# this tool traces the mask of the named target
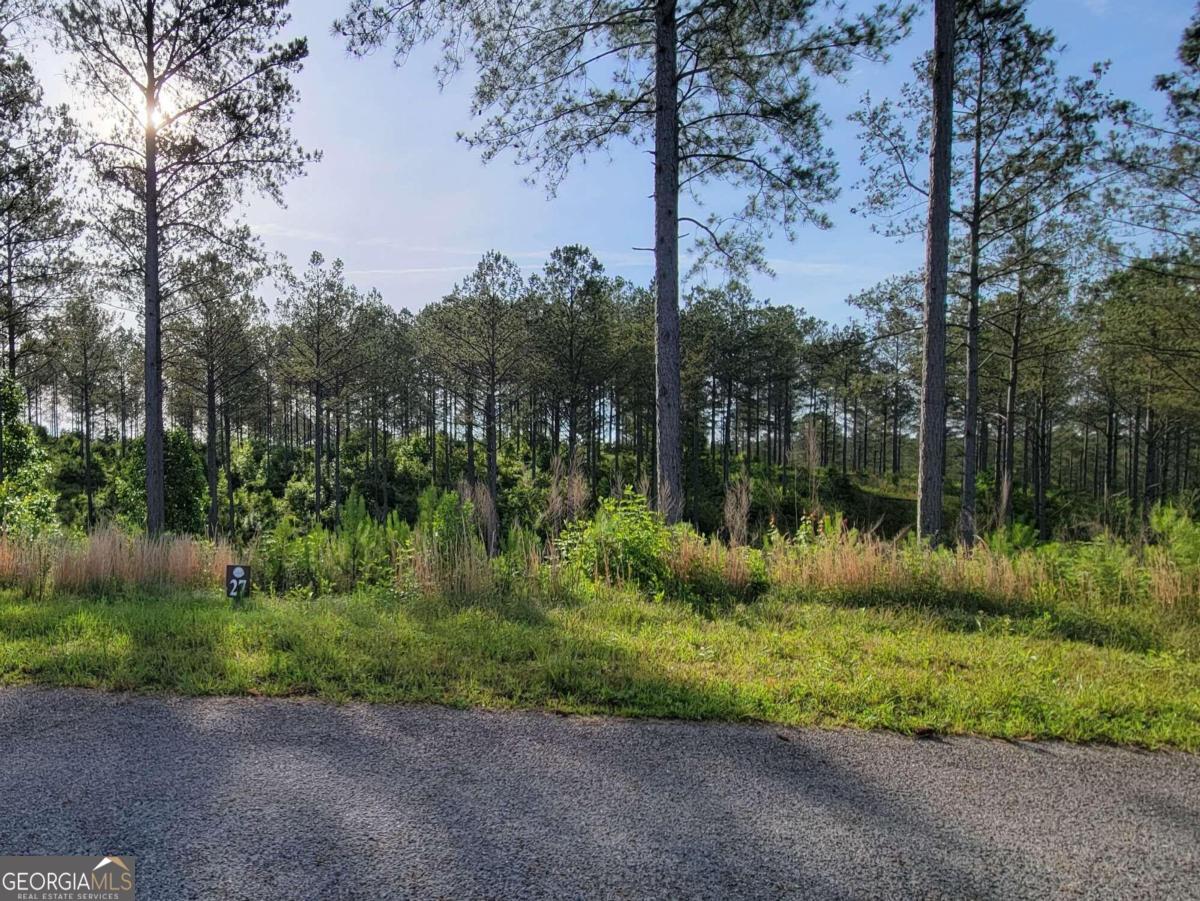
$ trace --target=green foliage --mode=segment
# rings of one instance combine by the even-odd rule
[[[312,516],[314,504],[315,492],[314,484],[311,479],[298,476],[293,476],[286,484],[283,494],[283,500],[286,511],[291,515],[302,521],[306,521]]]
[[[370,518],[364,499],[353,492],[344,506],[342,520],[336,529],[330,530],[317,526],[306,532],[299,532],[291,515],[285,515],[263,541],[260,548],[260,563],[266,584],[279,593],[298,588],[307,588],[314,596],[335,591],[347,592],[371,586],[385,587],[394,583],[398,567],[411,545],[412,535],[408,524],[393,511],[382,524]]]
[[[1171,505],[1158,505],[1151,511],[1150,524],[1154,534],[1170,559],[1181,568],[1194,571],[1200,568],[1200,524],[1193,520],[1185,508]]]
[[[567,525],[557,543],[564,561],[588,575],[607,582],[631,582],[650,589],[659,589],[666,585],[669,577],[668,556],[671,546],[671,536],[661,515],[650,508],[646,498],[628,489],[621,498],[604,498],[594,518],[590,520],[576,520]]]
[[[0,533],[30,538],[58,531],[58,520],[55,507],[56,497],[48,488],[52,467],[45,451],[39,444],[31,427],[20,419],[25,395],[16,382],[6,375],[0,378],[0,463]]]
[[[430,486],[423,491],[418,500],[417,529],[431,545],[448,556],[453,556],[458,549],[477,540],[476,530],[473,524],[473,507],[470,501],[455,492],[446,491]]]
[[[164,434],[165,527],[168,532],[176,534],[202,534],[205,529],[205,507],[207,499],[207,483],[202,455],[192,438],[181,430],[173,429]],[[137,438],[130,443],[117,476],[115,488],[118,521],[127,529],[137,531],[144,529],[146,520],[145,479],[145,453],[144,438]]]
[[[399,548],[408,544],[410,537],[408,527],[393,513],[384,524],[377,523],[369,517],[364,499],[356,493],[352,493],[343,508],[341,521],[327,542],[329,556],[340,590],[349,590],[360,584],[386,584],[393,578],[395,557]]]
[[[11,471],[0,483],[0,531],[7,535],[34,538],[57,533],[59,529],[54,493],[46,487],[50,474],[50,464],[41,448],[33,447],[19,470]]]
[[[0,437],[2,441],[2,460],[5,478],[9,472],[19,472],[35,455],[36,441],[32,428],[21,419],[25,398],[24,392],[18,383],[6,374],[0,377],[0,421],[4,425]]]
[[[387,506],[389,511],[395,510],[405,520],[411,523],[416,521],[418,513],[418,499],[430,480],[429,467],[427,460],[427,444],[422,436],[415,436],[406,440],[396,442],[387,461],[388,467],[386,473],[388,493]],[[374,497],[372,493],[364,491],[365,496]]]
[[[1032,548],[1037,543],[1037,533],[1034,527],[1022,522],[1015,522],[1011,525],[995,531],[985,539],[985,544],[994,552],[1005,555],[1012,555],[1020,551]]]

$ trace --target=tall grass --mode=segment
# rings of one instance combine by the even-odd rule
[[[1042,601],[1073,598],[1089,602],[1120,603],[1147,600],[1165,608],[1188,607],[1195,611],[1200,597],[1200,569],[1179,561],[1163,546],[1152,546],[1139,552],[1107,536],[1074,545],[1053,544],[1014,550],[994,549],[984,542],[972,549],[954,548],[929,549],[909,540],[889,540],[848,529],[835,517],[826,519],[824,532],[777,537],[763,551],[770,580],[775,587],[807,592],[917,592],[935,589],[944,593],[987,597],[994,599]]]
[[[149,592],[165,592],[218,585],[223,579],[225,565],[233,560],[233,550],[222,541],[215,544],[186,536],[150,537],[129,535],[112,527],[99,530],[84,538],[52,538],[32,541],[0,536],[0,584],[20,588],[26,595],[41,596],[50,588],[69,594],[101,595],[133,589]]]
[[[565,499],[552,524],[564,531],[550,541],[516,527],[501,540],[487,490],[429,491],[422,497],[417,524],[411,528],[394,515],[385,523],[373,522],[360,499],[350,498],[338,529],[301,532],[286,519],[255,544],[238,552],[227,544],[177,536],[152,539],[106,528],[84,538],[30,541],[0,536],[0,585],[20,588],[27,596],[42,597],[49,592],[95,596],[134,591],[151,594],[219,586],[226,566],[236,558],[252,565],[257,588],[283,593],[300,588],[312,594],[347,593],[370,585],[461,602],[502,593],[559,597],[570,579],[601,585],[630,585],[655,595],[695,601],[749,602],[770,591],[784,598],[880,600],[912,604],[985,602],[991,607],[1068,603],[1096,606],[1148,603],[1190,621],[1200,620],[1200,526],[1175,510],[1155,513],[1156,542],[1136,548],[1104,535],[1089,542],[1029,546],[1002,534],[971,549],[930,549],[910,539],[889,540],[848,528],[837,514],[804,523],[796,534],[767,533],[760,548],[747,546],[741,529],[743,501],[737,484],[731,488],[728,514],[730,541],[700,537],[686,527],[668,528],[639,495],[603,499],[597,516],[560,521],[558,515],[578,513]],[[564,495],[572,478],[563,470]]]

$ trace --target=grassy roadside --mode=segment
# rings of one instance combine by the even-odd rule
[[[235,611],[213,592],[98,600],[56,596],[38,601],[14,591],[0,592],[0,685],[37,684],[193,694],[317,695],[328,699],[548,708],[570,712],[767,721],[795,725],[843,726],[1019,738],[1054,738],[1200,750],[1200,625],[1148,604],[1092,607],[1046,604],[979,610],[972,601],[941,594],[852,591],[814,597],[796,589],[771,591],[752,603],[706,609],[629,590],[592,585],[543,597],[495,595],[456,603],[421,594],[377,590],[316,598],[259,594],[245,610]]]

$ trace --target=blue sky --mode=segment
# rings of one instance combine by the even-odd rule
[[[391,305],[415,310],[447,293],[487,249],[499,249],[530,270],[539,267],[552,247],[573,242],[590,246],[611,273],[648,283],[652,269],[650,254],[632,249],[652,244],[651,165],[646,153],[618,146],[610,158],[596,156],[574,171],[552,200],[506,157],[484,166],[476,154],[455,139],[456,132],[469,127],[469,77],[461,77],[440,92],[431,71],[434,54],[421,51],[399,70],[385,51],[364,60],[348,59],[342,41],[330,34],[331,20],[343,9],[340,0],[294,0],[291,33],[308,35],[311,55],[298,81],[302,97],[293,125],[303,145],[323,150],[325,159],[285,190],[286,209],[255,200],[245,215],[267,244],[301,267],[313,249],[344,260],[353,280],[363,288],[377,287]],[[919,267],[923,252],[918,241],[899,242],[872,232],[869,223],[851,212],[859,169],[855,127],[845,119],[865,91],[885,95],[909,75],[909,64],[929,43],[932,24],[926,15],[885,66],[862,66],[844,85],[824,84],[819,95],[832,124],[827,137],[841,164],[841,196],[829,210],[835,225],[830,231],[804,227],[794,244],[780,238],[767,246],[777,277],[757,277],[752,284],[759,296],[777,303],[793,303],[834,322],[848,318],[847,297],[887,276]],[[1195,6],[1188,0],[1033,0],[1029,16],[1036,24],[1052,27],[1067,50],[1060,65],[1064,74],[1084,74],[1094,61],[1111,59],[1110,89],[1158,110],[1162,105],[1149,86],[1154,74],[1174,69],[1177,40]],[[53,93],[56,73],[47,71]]]

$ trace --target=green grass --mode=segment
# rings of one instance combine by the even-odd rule
[[[1019,738],[1054,738],[1200,750],[1200,626],[1149,604],[1100,608],[1015,606],[978,610],[970,598],[876,595],[812,598],[775,592],[750,605],[708,610],[622,591],[584,587],[550,601],[517,600],[454,604],[413,595],[380,593],[318,598],[258,596],[242,611],[213,594],[152,598],[29,600],[12,591],[0,593],[0,685],[38,684],[191,694],[314,695],[330,699],[543,708],[580,713],[765,721],[794,725],[843,726]]]

